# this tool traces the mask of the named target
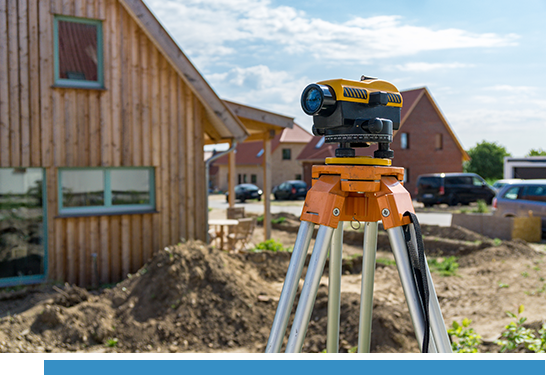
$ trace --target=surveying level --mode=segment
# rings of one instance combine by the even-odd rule
[[[343,222],[364,222],[363,260],[358,345],[358,353],[370,352],[373,300],[373,289],[376,260],[378,223],[381,219],[388,235],[418,343],[422,352],[451,353],[451,346],[425,256],[419,224],[415,215],[410,195],[403,186],[404,168],[392,167],[390,158],[355,157],[351,147],[365,147],[374,142],[380,145],[379,151],[387,151],[392,138],[392,130],[399,127],[402,98],[395,86],[385,81],[363,77],[363,81],[333,80],[310,85],[303,92],[301,101],[304,112],[314,116],[313,133],[326,136],[326,142],[339,142],[341,151],[335,158],[326,158],[326,165],[314,165],[312,172],[312,187],[307,194],[300,218],[301,222],[266,348],[267,353],[280,353],[315,224],[319,227],[285,351],[289,353],[301,352],[328,253],[330,254],[328,291],[327,352],[336,353],[339,348],[340,307],[343,235]]]
[[[314,135],[324,136],[327,143],[340,143],[340,147],[336,151],[336,157],[347,157],[356,156],[353,147],[368,147],[370,143],[378,143],[378,149],[373,156],[377,158],[392,158],[394,154],[389,145],[392,141],[393,131],[399,129],[402,103],[402,96],[394,85],[382,80],[363,76],[361,81],[356,81],[341,79],[323,81],[315,84],[311,84],[304,89],[301,99],[302,110],[307,114],[313,116],[313,126],[312,130]]]

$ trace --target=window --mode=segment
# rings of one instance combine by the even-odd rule
[[[454,176],[450,177],[445,178],[445,185],[447,186],[462,185],[473,185],[473,182],[472,177],[466,176]]]
[[[536,185],[538,186],[526,186],[523,190],[522,196],[521,199],[526,200],[544,202],[546,202],[546,186]]]
[[[285,160],[291,160],[291,149],[282,149],[282,159]]]
[[[76,169],[66,168],[59,169],[59,215],[80,215],[114,213],[125,213],[149,211],[155,210],[154,168],[149,167],[136,167],[132,168],[121,167],[117,168],[80,168]]]
[[[16,285],[43,282],[47,273],[47,231],[45,189],[45,174],[42,168],[0,168],[0,286]]]
[[[401,149],[409,149],[409,134],[407,133],[401,133],[400,139],[401,145]]]
[[[320,148],[324,145],[325,141],[325,137],[322,137],[317,143],[315,146],[316,149]]]
[[[257,175],[255,174],[251,174],[251,182],[252,184],[256,184],[257,182]]]
[[[296,174],[295,179],[298,180],[302,180],[302,175],[300,174]]]
[[[442,150],[443,148],[443,136],[441,133],[437,133],[435,137],[435,149],[438,150]]]
[[[517,199],[520,188],[518,187],[515,187],[511,188],[505,193],[504,198],[513,200]]]
[[[410,181],[410,172],[409,167],[408,169],[406,166],[404,175],[403,180],[404,183],[409,183]]]
[[[55,16],[54,23],[54,47],[55,85],[67,87],[88,88],[103,88],[103,65],[102,42],[102,22],[98,20],[93,20],[80,18],[61,16]]]
[[[480,187],[485,185],[486,183],[485,181],[480,178],[476,177],[472,177],[473,185],[476,186],[480,186]]]

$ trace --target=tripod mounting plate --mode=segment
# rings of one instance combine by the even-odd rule
[[[368,165],[387,166],[391,166],[392,162],[390,159],[378,158],[374,158],[367,156],[358,156],[356,157],[330,157],[325,159],[325,164],[328,165]]]
[[[411,197],[402,184],[404,169],[399,167],[368,165],[314,165],[312,171],[313,182],[305,201],[300,220],[311,222],[315,224],[337,228],[339,221],[347,221],[374,222],[382,220],[385,229],[405,225],[410,223],[409,217],[403,216],[406,211],[414,212]],[[389,212],[386,216],[383,212]]]

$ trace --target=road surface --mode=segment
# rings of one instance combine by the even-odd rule
[[[434,213],[417,213],[418,220],[422,224],[444,226],[450,226],[452,217],[451,213],[436,212]],[[279,201],[271,200],[271,212],[274,213],[287,212],[299,216],[301,213],[304,201],[303,200],[291,201]],[[257,215],[263,214],[264,208],[263,201],[259,202],[254,200],[243,203],[236,202],[235,207],[245,207],[245,212],[259,214]],[[209,208],[215,209],[226,210],[228,206],[224,195],[209,195]]]

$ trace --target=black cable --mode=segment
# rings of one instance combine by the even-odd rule
[[[411,240],[411,236],[410,225],[406,225],[402,227],[404,232],[405,240],[407,244],[408,253],[412,267],[414,279],[416,283],[419,296],[420,296],[424,320],[424,334],[422,348],[422,353],[428,353],[428,349],[430,340],[430,327],[429,304],[430,299],[427,275],[427,268],[424,251],[424,247],[421,230],[417,217],[414,213],[408,211],[403,214],[409,217],[414,226],[417,245],[417,249],[415,249]]]

